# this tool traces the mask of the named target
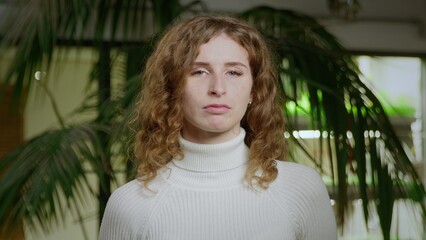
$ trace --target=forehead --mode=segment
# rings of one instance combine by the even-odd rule
[[[225,33],[220,33],[222,34],[217,35],[212,38],[206,43],[202,44],[199,48],[198,53],[196,57],[196,61],[203,59],[210,60],[219,59],[230,60],[237,59],[240,61],[248,62],[249,55],[246,49],[233,39]]]

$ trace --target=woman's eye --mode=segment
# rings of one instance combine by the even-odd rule
[[[207,73],[203,70],[196,70],[192,72],[191,75],[196,76],[201,76]]]
[[[243,74],[241,72],[232,70],[228,72],[228,75],[233,76],[240,76]]]

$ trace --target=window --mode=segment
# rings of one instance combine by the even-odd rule
[[[422,160],[421,121],[422,96],[421,87],[421,59],[416,57],[379,57],[359,56],[357,60],[365,82],[376,94],[383,105],[392,123],[397,134],[401,140],[405,148],[407,153],[414,163]]]

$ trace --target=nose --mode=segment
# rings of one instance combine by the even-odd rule
[[[225,80],[223,77],[219,76],[215,76],[211,78],[211,85],[209,90],[209,94],[213,96],[217,96],[219,97],[225,94],[226,94]]]

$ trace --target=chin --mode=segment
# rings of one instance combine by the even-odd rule
[[[233,127],[212,127],[207,130],[206,131],[214,133],[228,133],[234,131],[239,132],[239,129],[241,128]]]

